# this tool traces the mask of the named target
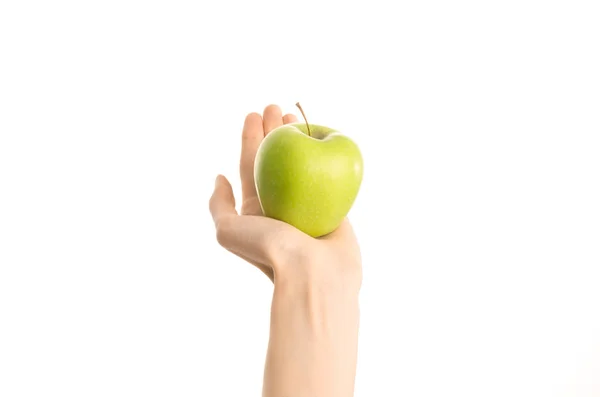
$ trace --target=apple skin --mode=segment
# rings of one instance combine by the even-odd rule
[[[254,169],[255,183],[262,211],[265,216],[283,221],[314,237],[318,237],[331,233],[339,226],[353,205],[362,181],[363,171],[363,160],[358,146],[348,137],[331,128],[310,124],[310,137],[305,123],[294,123],[280,126],[269,133],[262,141],[257,152]]]

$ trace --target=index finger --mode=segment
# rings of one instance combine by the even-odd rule
[[[261,115],[257,113],[251,113],[246,116],[242,134],[242,146],[240,162],[240,175],[242,187],[242,203],[257,196],[254,179],[254,161],[259,146],[264,136],[263,125],[263,121]]]

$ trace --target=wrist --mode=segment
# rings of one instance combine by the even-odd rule
[[[308,262],[303,264],[290,265],[283,271],[276,272],[274,278],[275,292],[296,297],[310,297],[316,299],[338,299],[343,298],[350,299],[358,297],[360,289],[360,280],[337,270],[337,264],[333,263],[320,263]]]
[[[335,263],[306,262],[287,267],[285,272],[281,272],[275,276],[273,302],[284,301],[294,302],[298,306],[312,314],[319,313],[330,316],[329,312],[352,311],[358,308],[358,301],[360,286],[360,282],[337,270],[339,266]]]

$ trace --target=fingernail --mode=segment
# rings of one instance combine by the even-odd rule
[[[217,175],[216,179],[215,180],[215,188],[218,184],[218,183],[220,175]]]

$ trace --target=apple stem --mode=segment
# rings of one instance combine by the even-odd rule
[[[299,102],[297,102],[296,105],[299,109],[303,117],[307,127],[309,137],[312,137],[310,130],[310,128],[307,119],[303,110]]]

